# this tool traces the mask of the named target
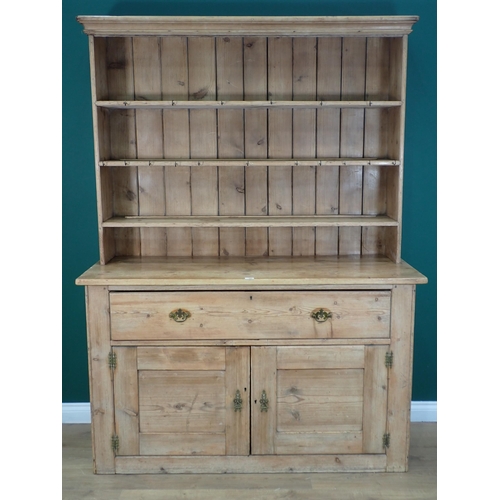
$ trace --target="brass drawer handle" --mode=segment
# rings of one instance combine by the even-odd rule
[[[320,323],[324,322],[328,319],[332,318],[332,313],[329,311],[322,308],[320,308],[315,310],[311,313],[311,317],[315,320]]]
[[[182,322],[186,321],[190,316],[191,318],[191,312],[187,311],[180,308],[178,310],[172,311],[169,315],[170,318],[177,322]]]
[[[263,412],[267,412],[269,408],[269,401],[267,397],[266,392],[267,391],[263,390],[261,396],[260,401],[259,399],[260,405],[260,411]]]
[[[241,397],[241,394],[239,390],[236,390],[236,394],[234,399],[233,400],[233,407],[235,412],[239,411],[241,412],[243,401]]]

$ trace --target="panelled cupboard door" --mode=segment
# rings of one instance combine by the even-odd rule
[[[249,455],[249,347],[113,347],[117,362],[114,373],[115,428],[119,443],[116,456]]]
[[[385,365],[386,346],[355,346],[288,347],[252,347],[251,444],[252,454],[260,455],[335,454],[374,454],[385,453],[383,441],[386,430],[387,400],[387,369]]]

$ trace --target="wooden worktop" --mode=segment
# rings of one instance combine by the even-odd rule
[[[397,264],[384,257],[254,257],[200,257],[140,258],[128,257],[117,258],[105,265],[95,264],[75,281],[77,285],[132,286],[188,286],[210,288],[230,287],[235,288],[254,288],[271,285],[276,288],[303,287],[325,288],[343,285],[378,285],[425,284],[428,279],[405,262]]]

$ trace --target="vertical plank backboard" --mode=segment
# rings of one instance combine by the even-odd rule
[[[134,37],[133,42],[134,76],[135,100],[157,100],[161,98],[160,37]],[[162,110],[147,109],[136,110],[137,158],[163,158],[163,125]],[[139,215],[165,215],[164,167],[155,166],[138,167],[139,199]],[[162,228],[141,228],[141,256],[155,256],[166,255],[166,230]]]
[[[227,347],[225,356],[226,364],[226,406],[227,410],[226,419],[226,455],[250,455],[250,438],[249,434],[250,418],[250,348],[246,347]],[[242,407],[240,411],[235,411],[233,407],[233,401],[236,395],[237,389],[240,393],[242,401]]]
[[[243,42],[244,58],[244,99],[249,101],[254,100],[267,100],[267,39],[263,37],[245,37]],[[245,215],[268,215],[268,169],[265,165],[255,167],[245,167]],[[267,158],[268,143],[267,138],[267,109],[245,109],[245,158]],[[268,255],[269,251],[268,244],[268,228],[246,228],[246,244],[245,255],[250,256],[259,256]]]
[[[365,93],[365,75],[366,37],[346,37],[343,41],[342,64],[342,100],[363,100]],[[340,153],[341,157],[363,157],[364,109],[341,109],[341,136]],[[339,213],[355,215],[362,213],[362,189],[363,167],[359,166],[341,166],[340,172]],[[361,227],[340,227],[339,232],[339,255],[359,255],[361,251]]]
[[[389,97],[388,86],[389,88],[390,38],[367,38],[366,87],[366,100],[387,100]],[[364,157],[387,158],[388,154],[387,142],[388,138],[388,109],[378,108],[378,109],[365,109]],[[370,215],[386,214],[387,167],[365,165],[363,177],[363,214]],[[384,254],[385,228],[381,227],[364,227],[362,231],[362,254]]]
[[[188,44],[189,100],[216,100],[216,74],[215,39],[210,37],[188,37]],[[217,158],[217,117],[216,110],[194,110],[190,111],[190,150],[191,158]],[[194,166],[191,170],[192,215],[218,215],[218,167]],[[193,256],[219,256],[219,232],[217,228],[192,228],[193,246]]]
[[[251,347],[251,358],[252,362],[251,379],[251,449],[253,455],[271,455],[275,453],[275,448],[274,437],[276,432],[277,406],[277,393],[276,388],[277,366],[277,347]],[[267,411],[261,411],[260,401],[263,391],[265,391],[269,402]]]
[[[137,360],[137,348],[133,347],[114,347],[113,350],[116,356],[116,367],[114,373],[114,394],[116,434],[120,443],[117,455],[139,455],[139,402],[138,383]]]
[[[109,99],[135,99],[132,38],[128,37],[109,37],[107,41],[107,55],[108,89]],[[120,110],[110,111],[110,159],[117,159],[128,158],[133,159],[137,157],[136,140],[136,127],[135,110]],[[138,176],[137,167],[132,166],[125,168],[113,168],[113,210],[115,216],[139,215]],[[140,255],[140,230],[136,228],[114,228],[116,255],[127,255],[136,256]]]
[[[243,39],[239,37],[216,37],[217,68],[217,100],[243,100]],[[218,158],[241,158],[245,157],[244,144],[244,110],[229,110],[219,109],[218,114]],[[245,215],[245,179],[243,166],[221,166],[219,170],[219,215]],[[224,256],[245,256],[245,228],[220,228],[220,254]]]
[[[316,100],[316,83],[317,39],[312,37],[300,37],[292,39],[293,43],[293,100]],[[293,139],[292,152],[294,158],[314,158],[316,154],[316,109],[294,109],[293,114]],[[315,213],[316,170],[315,166],[293,166],[292,195],[293,205],[292,210],[294,215],[311,215]],[[293,229],[293,239],[292,248],[294,256],[311,256],[315,254],[315,227],[299,227]]]
[[[273,101],[280,100],[291,100],[293,96],[293,54],[292,39],[287,37],[269,37],[268,42],[268,99]],[[293,153],[292,144],[292,109],[269,109],[268,114],[268,158],[291,158]],[[292,176],[291,167],[283,167],[269,166],[268,170],[269,208],[269,215],[280,216],[292,214]],[[271,228],[269,230],[269,256],[283,256],[292,254],[292,228]]]
[[[394,287],[392,294],[391,309],[391,340],[390,349],[393,354],[393,365],[389,372],[388,395],[388,406],[387,431],[390,435],[390,446],[387,450],[387,471],[392,472],[403,472],[408,470],[408,460],[410,433],[410,415],[413,355],[413,330],[415,295],[415,285],[399,285]]]
[[[111,446],[111,439],[115,431],[114,416],[112,373],[109,366],[108,357],[111,349],[110,342],[109,296],[107,287],[97,286],[87,286],[86,294],[87,333],[89,364],[92,442],[94,467],[94,472],[102,474],[115,474],[114,452]]]
[[[320,37],[318,41],[317,84],[317,100],[340,100],[341,90],[341,82],[342,38],[338,37],[334,38]],[[340,109],[317,109],[317,158],[335,158],[340,156]],[[318,166],[316,177],[316,214],[321,215],[333,215],[339,213],[339,166]],[[338,228],[332,227],[317,227],[316,232],[316,255],[338,255]]]
[[[162,98],[166,100],[173,99],[188,100],[188,73],[187,50],[187,37],[171,36],[161,38],[161,68]],[[191,215],[191,168],[187,166],[166,166],[165,171],[165,187],[166,215]],[[189,134],[189,110],[185,109],[163,110],[164,158],[189,158],[190,153]],[[167,256],[192,256],[192,236],[190,228],[167,228]]]

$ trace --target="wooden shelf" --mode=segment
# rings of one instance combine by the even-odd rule
[[[351,227],[374,226],[378,227],[389,226],[399,226],[397,221],[385,215],[372,216],[368,215],[334,215],[330,216],[320,215],[312,215],[306,216],[295,215],[291,216],[163,216],[135,216],[113,217],[103,222],[102,226],[108,228],[114,227],[118,228],[145,227]]]
[[[381,108],[398,107],[402,106],[402,101],[312,101],[238,101],[234,100],[220,101],[201,101],[189,100],[185,101],[167,100],[125,100],[121,101],[113,100],[101,100],[95,102],[96,106],[105,108],[120,109],[216,109],[274,108],[352,108]]]
[[[289,159],[245,159],[143,159],[139,160],[135,159],[111,160],[100,161],[98,166],[115,167],[135,167],[156,166],[177,167],[183,166],[187,167],[198,166],[232,166],[237,167],[242,166],[246,167],[259,166],[283,166],[283,167],[296,166],[399,166],[402,162],[392,159],[364,158],[315,158],[309,159],[305,158]]]

